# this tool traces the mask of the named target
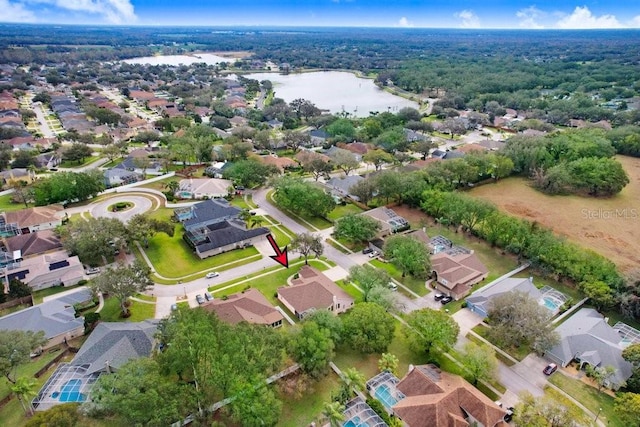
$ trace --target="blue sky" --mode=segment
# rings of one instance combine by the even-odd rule
[[[640,0],[487,0],[481,1],[473,0],[0,0],[0,22],[15,22],[82,24],[189,25],[223,26],[244,25],[309,26],[423,27],[468,28],[568,28],[640,28]]]

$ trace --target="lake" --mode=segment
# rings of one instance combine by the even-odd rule
[[[276,73],[256,73],[245,75],[245,77],[258,80],[269,80],[273,83],[275,96],[283,99],[288,102],[301,97],[312,102],[319,108],[335,113],[345,111],[358,117],[367,117],[371,111],[381,112],[388,111],[395,113],[402,108],[407,107],[420,108],[417,103],[389,93],[382,90],[375,85],[373,80],[360,78],[349,72],[329,71],[325,72],[314,72],[284,75]]]
[[[163,55],[144,57],[139,57],[121,61],[130,64],[161,65],[170,65],[174,66],[183,65],[191,65],[195,63],[205,63],[209,65],[214,65],[223,62],[235,62],[235,58],[228,58],[210,53],[196,53],[198,54],[186,55]]]

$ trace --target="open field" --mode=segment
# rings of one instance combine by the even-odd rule
[[[630,184],[617,195],[611,198],[591,198],[575,196],[552,196],[546,195],[529,186],[525,178],[509,178],[494,184],[483,185],[472,190],[470,194],[493,202],[502,210],[512,215],[536,222],[581,245],[590,248],[611,259],[621,270],[627,270],[640,263],[640,186],[640,159],[623,156],[616,156],[630,177]]]

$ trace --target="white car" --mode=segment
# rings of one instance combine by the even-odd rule
[[[211,279],[219,276],[219,273],[217,272],[210,272],[206,274],[206,278],[209,279]]]
[[[379,252],[378,251],[374,251],[372,252],[368,254],[370,255],[367,255],[371,258],[374,258],[378,256],[379,254]]]
[[[96,274],[100,273],[101,269],[96,267],[94,268],[89,268],[85,270],[85,274],[90,275]]]

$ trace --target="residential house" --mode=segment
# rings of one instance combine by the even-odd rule
[[[188,179],[183,179],[179,181],[179,188],[176,192],[176,195],[185,199],[206,199],[221,198],[227,196],[229,193],[229,189],[233,184],[231,180],[212,178],[190,178]]]
[[[406,230],[410,228],[409,223],[402,217],[396,214],[392,209],[383,206],[362,213],[359,215],[365,215],[377,220],[381,227],[378,233],[378,237],[383,237],[393,233]]]
[[[475,254],[474,251],[458,246],[454,246],[452,242],[441,236],[437,236],[431,239],[430,249],[433,255],[431,257],[431,275],[433,279],[432,286],[457,300],[463,298],[469,294],[473,286],[485,279],[488,275],[488,270]]]
[[[415,142],[424,141],[428,140],[428,137],[422,133],[406,128],[403,129],[407,141],[410,142]]]
[[[103,172],[105,185],[108,188],[110,188],[133,183],[137,182],[142,179],[142,175],[136,172],[125,169],[115,168],[111,169],[108,169]]]
[[[0,317],[0,330],[16,330],[37,332],[44,331],[47,342],[42,349],[47,349],[84,334],[84,317],[76,317],[74,305],[80,303],[88,302],[93,298],[90,290],[86,288],[72,293],[57,297],[37,305]]]
[[[401,381],[388,372],[383,372],[367,381],[366,387],[370,394],[381,402],[389,412],[402,420],[403,424],[408,427],[464,427],[468,426],[507,427],[508,424],[504,421],[505,411],[489,398],[461,377],[442,371],[433,364],[416,366],[410,365],[408,372]]]
[[[217,179],[223,178],[224,169],[228,167],[232,164],[231,163],[225,162],[216,162],[204,169],[204,173],[206,176],[214,178],[219,178]]]
[[[351,176],[339,177],[334,177],[327,181],[326,181],[325,185],[330,189],[332,193],[340,198],[344,197],[348,197],[354,200],[359,201],[358,197],[350,193],[351,188],[359,182],[365,179],[358,175],[349,175]]]
[[[507,144],[503,141],[488,140],[485,140],[478,142],[478,145],[482,146],[491,151],[498,151],[502,149]]]
[[[267,122],[268,126],[273,129],[281,129],[283,125],[283,122],[282,122],[277,119],[272,119]]]
[[[542,301],[542,294],[533,283],[533,278],[510,278],[494,281],[475,292],[466,298],[467,308],[473,312],[483,317],[487,317],[493,301],[496,297],[513,292],[522,292],[531,296],[535,301]]]
[[[315,129],[310,131],[309,130],[309,134],[311,139],[311,145],[314,146],[321,146],[325,144],[330,136],[325,130],[321,129]]]
[[[488,150],[484,147],[478,144],[474,143],[468,143],[470,144],[465,144],[457,146],[456,149],[457,152],[466,154],[471,153],[473,153],[484,152]]]
[[[305,265],[298,273],[299,278],[291,280],[291,285],[278,288],[277,293],[277,298],[293,313],[300,319],[316,310],[328,310],[336,314],[342,313],[348,310],[354,303],[354,299],[326,276],[315,268]]]
[[[0,172],[0,176],[1,182],[3,186],[9,184],[16,182],[23,181],[27,183],[27,184],[32,183],[35,178],[35,173],[29,169],[23,168],[18,168],[14,169],[10,169]]]
[[[142,175],[162,175],[164,172],[162,163],[158,159],[150,158],[148,156],[132,156],[130,155],[126,158],[118,165],[112,169],[121,169],[135,172]],[[145,149],[140,151],[146,151]]]
[[[25,234],[41,230],[54,229],[62,224],[62,213],[64,209],[61,205],[49,205],[24,209],[17,211],[12,211],[1,214],[4,218],[5,224],[14,224],[20,234]]]
[[[57,251],[22,259],[13,257],[17,261],[13,264],[8,266],[3,272],[4,279],[6,283],[10,283],[12,279],[16,278],[29,285],[30,288],[35,291],[55,286],[71,286],[77,284],[80,280],[84,279],[84,268],[77,256],[69,256],[65,250]]]
[[[286,157],[280,157],[276,155],[265,155],[263,156],[259,156],[257,157],[260,162],[267,165],[271,165],[276,166],[282,174],[285,170],[285,169],[294,168],[299,166],[297,162],[290,158]]]
[[[175,214],[177,219],[183,224],[185,231],[183,237],[187,243],[201,259],[235,249],[243,248],[253,245],[270,233],[269,228],[261,227],[248,229],[244,221],[239,218],[241,209],[230,205],[225,199],[210,199],[187,208],[176,210]]]
[[[61,162],[61,156],[56,153],[52,152],[53,153],[45,153],[38,155],[35,159],[36,165],[40,168],[50,169],[55,168],[59,166]]]
[[[70,363],[61,363],[40,390],[38,394],[33,400],[33,405],[36,410],[46,410],[56,405],[67,402],[80,402],[89,400],[91,391],[99,376],[112,373],[131,360],[150,356],[155,348],[156,341],[154,337],[157,331],[157,321],[144,321],[135,323],[123,322],[100,322],[84,343]],[[64,396],[65,388],[74,390]]]
[[[32,233],[22,234],[6,238],[4,242],[7,252],[13,253],[17,251],[21,254],[18,258],[23,258],[46,253],[52,251],[62,248],[62,244],[56,233],[52,230],[43,230]]]
[[[545,353],[545,357],[563,368],[573,361],[577,361],[582,369],[586,364],[595,367],[606,367],[611,366],[615,368],[615,373],[606,386],[616,389],[623,385],[632,374],[632,365],[621,357],[625,345],[619,333],[607,323],[607,319],[594,309],[588,308],[582,308],[555,329],[560,337],[559,343]]]
[[[283,315],[270,304],[260,291],[254,288],[250,288],[242,292],[230,295],[225,299],[216,299],[206,303],[201,307],[207,311],[214,312],[222,320],[232,324],[236,324],[245,321],[249,323],[265,325],[273,327],[279,327],[282,325]]]

